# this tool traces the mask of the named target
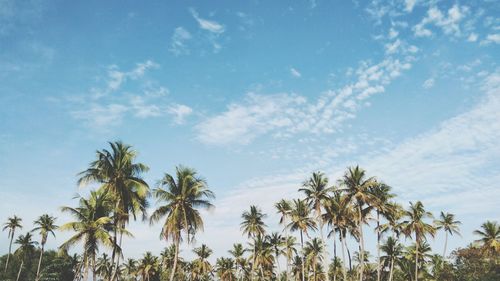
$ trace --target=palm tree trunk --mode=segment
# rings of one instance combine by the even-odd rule
[[[36,274],[35,281],[38,281],[40,277],[40,271],[41,263],[44,251],[44,244],[41,245],[41,250],[39,260]]]
[[[418,236],[416,236],[416,245],[415,260],[416,258],[415,263],[415,281],[418,281],[418,252],[419,248],[418,241]]]
[[[117,281],[118,279],[118,273],[120,262],[120,258],[121,254],[118,254],[116,260],[116,267],[115,265],[113,273],[111,279],[113,281],[115,280],[115,277]],[[120,236],[118,244],[119,248],[121,249],[123,234],[123,232],[120,232]],[[124,225],[120,226],[123,228],[124,228]]]
[[[345,245],[345,240],[343,239],[343,235],[341,230],[339,233],[340,242],[341,242],[343,262],[343,276],[344,280],[342,281],[347,281],[346,263],[345,250],[346,246]]]
[[[380,213],[377,209],[377,281],[380,281],[381,273],[381,268],[380,251],[380,242],[381,238],[380,231]]]
[[[255,271],[256,255],[256,245],[255,240],[254,238],[254,242],[253,255],[252,266],[251,270],[250,275],[251,280],[253,281],[255,277]]]
[[[85,265],[84,280],[87,281],[88,279],[89,268],[89,264],[87,260],[85,263]],[[86,258],[83,259],[86,260]],[[83,263],[83,260],[82,261]]]
[[[321,214],[322,213],[318,212],[317,219],[318,223],[320,226],[320,236],[321,242],[323,246],[324,260],[323,265],[326,271],[327,273],[328,271],[328,257],[327,248],[325,244],[323,229],[324,224],[323,223],[321,219]],[[326,280],[328,281],[330,280],[328,274],[326,274]]]
[[[24,260],[22,260],[20,267],[18,272],[16,281],[19,281],[22,269],[24,264]]]
[[[300,233],[301,243],[301,252],[302,268],[302,281],[305,281],[305,270],[304,255],[303,238],[303,234],[301,229]]]
[[[445,241],[443,253],[443,259],[445,259],[446,255],[447,246],[448,236],[448,232],[445,232]]]
[[[364,240],[363,236],[362,217],[362,213],[361,204],[358,203],[359,207],[358,205],[358,225],[360,240],[360,251],[361,249],[360,258],[360,271],[359,276],[360,276],[359,280],[362,281],[363,281],[364,265]]]
[[[287,261],[286,268],[286,280],[288,281],[290,277],[290,259],[288,254],[287,252],[286,259],[286,263]],[[285,229],[285,235],[287,242],[289,238],[288,231],[286,218],[285,216],[283,223],[284,221]]]
[[[97,280],[96,271],[96,261],[95,254],[92,259],[92,267],[93,281],[96,281]]]
[[[180,233],[179,233],[176,238],[175,241],[175,249],[174,262],[170,276],[170,281],[174,281],[175,274],[176,272],[178,257],[179,249],[180,237]]]
[[[346,248],[348,256],[349,262],[349,270],[352,271],[352,261],[350,251],[346,243]]]
[[[335,232],[333,236],[334,253],[334,257],[333,261],[334,267],[334,273],[333,277],[334,281],[336,281],[336,276],[335,267],[337,255],[336,254],[336,241]],[[328,275],[329,275],[328,273],[329,271],[327,267],[325,270],[327,274]]]
[[[392,281],[393,277],[394,263],[394,259],[392,256],[391,260],[390,269],[389,281]]]
[[[12,232],[9,246],[9,252],[8,254],[6,263],[4,272],[6,272],[8,267],[9,262],[11,253],[11,248],[14,236],[14,232]]]
[[[277,270],[276,277],[278,278],[281,271],[279,260],[279,253],[276,253],[276,258]]]

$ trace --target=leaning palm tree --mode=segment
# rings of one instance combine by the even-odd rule
[[[110,142],[111,150],[104,149],[96,152],[96,160],[90,163],[89,168],[78,174],[81,176],[78,181],[79,186],[84,186],[90,183],[96,183],[101,185],[101,189],[105,190],[112,198],[114,204],[112,217],[114,230],[113,237],[113,244],[118,246],[113,249],[111,258],[114,269],[112,280],[116,277],[119,261],[121,255],[117,250],[121,246],[121,242],[123,233],[118,232],[119,229],[125,229],[125,226],[129,221],[131,215],[135,221],[137,213],[142,213],[144,219],[146,219],[147,198],[149,195],[149,188],[147,183],[141,178],[141,174],[145,172],[149,169],[146,165],[134,162],[137,156],[137,152],[132,149],[132,147],[121,142]]]
[[[328,186],[328,178],[321,172],[313,172],[310,178],[303,183],[303,187],[298,190],[305,194],[307,203],[311,206],[315,213],[316,222],[319,227],[320,231],[320,238],[322,243],[325,244],[323,230],[324,223],[321,216],[322,214],[322,210],[325,201],[329,200],[329,193],[335,189],[332,187]],[[325,258],[324,260],[327,264],[328,260],[326,248],[327,247],[323,247],[323,251],[325,251]],[[329,266],[325,263],[324,266],[326,268]],[[329,278],[327,274],[327,281]]]
[[[41,248],[39,260],[36,274],[35,281],[38,281],[40,278],[40,271],[42,259],[44,251],[44,247],[47,241],[49,233],[54,237],[56,236],[54,232],[58,227],[55,223],[56,218],[47,214],[44,214],[37,219],[34,223],[35,227],[31,232],[39,231],[41,238],[40,244]]]
[[[385,262],[383,263],[388,265],[389,269],[389,281],[393,281],[394,264],[397,259],[402,255],[403,251],[403,246],[396,239],[392,237],[388,237],[386,243],[382,244],[380,248],[382,252],[386,253],[380,258]]]
[[[306,280],[305,279],[305,273],[304,250],[304,243],[303,236],[305,233],[308,237],[308,230],[316,230],[317,228],[315,220],[310,217],[311,210],[308,204],[304,200],[294,199],[292,206],[292,210],[290,214],[291,221],[288,226],[292,232],[296,231],[300,231],[301,247],[301,254],[302,262],[301,260],[302,268],[302,281]]]
[[[346,200],[355,202],[357,206],[357,222],[361,257],[360,255],[359,280],[363,281],[364,263],[364,258],[363,256],[365,251],[364,247],[363,224],[363,206],[368,205],[368,206],[373,205],[377,198],[372,193],[372,188],[376,183],[375,178],[371,177],[367,178],[365,170],[362,169],[358,166],[348,168],[343,177],[341,183],[344,187],[343,191],[345,192]]]
[[[156,209],[151,216],[150,220],[150,224],[156,223],[164,217],[166,217],[163,224],[160,237],[166,240],[173,240],[175,247],[175,255],[170,275],[170,281],[173,281],[177,268],[179,252],[179,248],[183,232],[186,236],[188,244],[193,241],[195,233],[203,229],[203,220],[198,208],[211,209],[215,206],[209,201],[215,197],[213,192],[209,190],[206,181],[199,177],[194,169],[178,166],[176,169],[175,177],[166,173],[159,183],[157,188],[153,192],[154,196],[157,200],[157,204],[163,204]]]
[[[476,230],[472,233],[481,237],[480,239],[475,241],[482,244],[481,245],[483,252],[493,255],[500,253],[500,226],[497,222],[493,221],[487,221],[481,225],[481,230]]]
[[[16,229],[21,229],[22,227],[21,223],[22,221],[23,220],[15,215],[13,217],[9,217],[6,223],[4,224],[3,231],[8,230],[8,238],[10,239],[9,246],[9,251],[7,256],[7,260],[5,266],[4,272],[8,271],[7,270],[11,254],[11,249]]]
[[[21,262],[17,276],[16,281],[20,281],[21,272],[23,268],[26,258],[30,258],[32,255],[35,249],[35,247],[38,243],[37,242],[32,240],[32,236],[29,232],[25,235],[20,235],[17,240],[16,238],[15,244],[19,244],[19,248],[16,250],[15,254],[20,256],[21,258]]]
[[[456,220],[455,221],[455,216],[454,214],[441,212],[440,215],[440,219],[439,219],[434,222],[436,226],[436,229],[439,230],[443,229],[445,233],[445,241],[442,258],[446,257],[447,244],[448,240],[448,234],[452,235],[456,234],[460,236],[459,227],[461,223],[460,221]]]
[[[244,235],[245,234],[250,238],[256,239],[258,237],[263,237],[265,234],[265,229],[266,225],[263,220],[267,215],[262,212],[257,206],[251,205],[249,211],[243,212],[242,217],[243,220],[241,224],[241,229]],[[255,267],[256,263],[255,260],[256,254],[256,250],[254,247],[253,250],[252,257],[253,255],[251,275],[252,281],[255,273]]]
[[[403,230],[404,234],[409,238],[413,233],[415,236],[415,281],[418,281],[418,266],[419,246],[421,243],[426,241],[426,236],[430,235],[434,237],[436,230],[434,226],[425,222],[425,218],[431,218],[433,217],[431,213],[426,211],[423,205],[419,200],[414,204],[410,201],[410,208],[404,213],[407,218],[402,224],[404,225]]]
[[[109,216],[110,201],[106,193],[101,191],[92,191],[89,199],[80,198],[79,206],[75,208],[69,207],[62,207],[61,210],[68,213],[75,218],[75,221],[67,223],[58,228],[62,231],[74,231],[76,233],[60,246],[60,249],[66,250],[82,241],[83,243],[82,266],[84,266],[84,280],[88,280],[88,273],[90,269],[92,270],[93,280],[96,281],[96,256],[99,250],[99,246],[103,245],[110,248],[116,248],[117,246],[108,231],[112,224],[112,220]]]

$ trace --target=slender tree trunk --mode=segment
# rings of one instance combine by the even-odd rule
[[[286,280],[288,281],[290,277],[290,258],[287,252],[286,259],[286,263],[287,261],[286,268]],[[288,228],[286,227],[287,223],[286,218],[285,216],[283,223],[284,221],[285,229],[285,236],[288,243],[289,236],[288,232]]]
[[[320,226],[320,236],[321,242],[323,246],[324,260],[323,265],[327,273],[328,271],[328,256],[327,249],[324,237],[323,228],[324,225],[321,219],[321,212],[318,212],[317,216],[317,220]],[[326,280],[329,281],[329,276],[330,275],[326,274]]]
[[[302,281],[305,281],[305,270],[304,255],[303,238],[303,234],[301,229],[300,233],[301,243],[301,252],[302,268]]]
[[[95,254],[92,259],[92,267],[93,281],[96,281],[97,280],[96,271],[96,261]]]
[[[175,249],[174,262],[170,276],[170,281],[174,281],[174,279],[176,271],[178,258],[180,238],[180,234],[177,235],[175,242]]]
[[[393,277],[394,263],[394,259],[392,256],[391,260],[390,269],[389,281],[392,281]]]
[[[446,257],[447,244],[448,240],[448,232],[445,232],[445,241],[443,253],[443,259],[447,258]]]
[[[352,271],[352,261],[350,251],[346,243],[346,247],[349,261],[349,270]]]
[[[21,273],[24,263],[24,258],[22,261],[18,272],[16,281],[19,281]]]
[[[89,265],[88,261],[84,262],[86,263],[85,265],[84,280],[87,281],[88,279],[89,269]],[[85,259],[86,261],[86,258]],[[83,263],[83,260],[82,261]]]
[[[340,240],[342,249],[343,263],[343,276],[344,280],[342,281],[347,281],[347,271],[346,273],[347,268],[346,264],[345,249],[345,240],[343,238],[342,232],[340,232]]]
[[[358,225],[360,240],[360,252],[361,250],[360,257],[360,267],[359,280],[362,281],[363,281],[364,265],[364,240],[363,235],[362,216],[362,211],[361,204],[358,203]]]
[[[415,264],[415,281],[418,281],[418,253],[419,249],[418,236],[416,236],[416,241],[414,242],[416,242],[415,246],[416,244],[416,248],[415,259],[416,257]]]
[[[40,277],[40,269],[43,256],[44,250],[44,245],[42,242],[41,249],[38,265],[36,274],[35,281],[38,281]]]
[[[276,275],[277,279],[281,271],[279,261],[279,253],[276,253],[276,257],[277,271],[278,271]]]
[[[121,253],[119,253],[116,258],[116,265],[114,268],[113,273],[111,279],[113,281],[116,279],[117,281],[118,279],[118,274],[120,262],[120,259]],[[119,240],[118,245],[120,248],[121,249],[123,234],[123,232],[120,232],[120,236]],[[123,228],[126,226],[122,225],[121,228]]]
[[[254,239],[253,256],[252,262],[252,266],[250,274],[251,280],[253,281],[255,277],[255,271],[256,255],[256,246],[255,237]]]
[[[377,209],[377,281],[380,281],[381,275],[381,267],[380,250],[380,242],[381,238],[380,231],[380,213]]]
[[[336,281],[336,270],[335,272],[336,260],[337,256],[336,251],[336,240],[335,233],[334,231],[333,239],[333,243],[334,249],[333,254],[334,252],[334,257],[333,261],[334,269],[333,280]],[[329,269],[328,268],[324,269],[326,270],[328,276]]]
[[[14,236],[14,232],[11,233],[11,234],[9,246],[9,252],[7,258],[6,264],[5,267],[4,272],[6,272],[8,267],[9,262],[11,253],[11,248]]]

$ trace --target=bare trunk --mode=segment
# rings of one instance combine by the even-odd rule
[[[448,240],[448,232],[445,232],[445,241],[443,253],[443,259],[447,258],[446,257],[447,244]]]
[[[302,268],[302,281],[305,281],[305,270],[304,255],[303,238],[303,234],[301,229],[300,233],[301,243],[301,252]]]
[[[170,281],[174,281],[174,279],[176,271],[178,258],[180,238],[180,232],[176,238],[175,243],[175,251],[174,262],[170,276]]]
[[[6,272],[8,267],[9,262],[11,253],[11,248],[14,236],[14,232],[12,232],[9,246],[9,252],[8,254],[6,263],[4,272]]]
[[[97,280],[96,271],[96,263],[95,254],[92,259],[92,267],[93,281],[96,281]]]
[[[323,246],[324,260],[323,265],[326,271],[327,273],[328,271],[328,254],[326,244],[324,238],[323,227],[324,225],[321,219],[321,214],[319,211],[318,214],[317,219],[320,226],[320,236],[321,242]],[[329,276],[330,275],[326,274],[326,280],[329,281]]]
[[[362,217],[362,211],[361,206],[358,202],[358,224],[360,225],[358,225],[360,240],[360,252],[361,250],[360,257],[360,271],[359,276],[360,276],[359,280],[362,281],[363,281],[364,265],[364,240],[363,236]]]
[[[88,279],[89,268],[89,264],[87,260],[85,259],[87,258],[84,258],[86,265],[85,264],[84,280],[87,281]],[[82,261],[83,263],[83,260]]]
[[[377,211],[377,281],[380,281],[381,273],[381,268],[380,251],[380,242],[381,238],[380,231],[380,213],[381,212]]]
[[[278,257],[279,259],[279,253],[276,253],[276,257],[277,271],[276,277],[278,278],[281,271],[279,261]]]
[[[16,281],[19,281],[22,269],[24,264],[24,260],[22,260],[20,267],[18,272]]]
[[[343,235],[341,230],[340,235],[340,240],[342,249],[343,265],[343,273],[344,281],[347,281],[347,271],[346,273],[347,268],[346,264],[345,249],[346,248],[345,244],[345,240],[343,239]]]
[[[120,259],[121,253],[119,253],[116,258],[116,265],[114,268],[113,274],[112,275],[111,280],[114,281],[115,279],[118,280],[118,274],[120,262]],[[123,232],[120,232],[120,236],[118,245],[120,248],[121,249],[123,234]],[[123,225],[120,227],[124,228],[125,226]]]
[[[287,261],[286,268],[286,280],[288,281],[290,277],[290,259],[288,254],[287,252],[286,259],[286,263]],[[286,239],[288,242],[289,237],[288,232],[288,230],[286,226],[287,224],[286,218],[284,218],[285,232]]]
[[[393,277],[394,263],[394,258],[391,258],[390,270],[389,281],[392,281]]]
[[[36,281],[38,281],[40,277],[40,269],[43,255],[44,251],[44,244],[42,244],[41,249],[41,251],[38,264],[35,280]]]
[[[415,281],[418,281],[418,252],[419,248],[418,241],[418,234],[416,237],[416,248],[415,259],[416,257],[415,264]]]

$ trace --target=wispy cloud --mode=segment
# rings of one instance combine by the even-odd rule
[[[417,2],[417,0],[405,0],[405,11],[410,12],[412,12]]]
[[[169,106],[167,110],[169,114],[173,115],[174,119],[174,123],[179,125],[184,123],[186,118],[190,115],[192,114],[193,110],[192,108],[185,105],[179,104],[174,104],[170,106]]]
[[[191,38],[192,40],[192,36],[189,32],[189,31],[182,27],[177,27],[174,31],[174,32],[171,38],[171,42],[170,46],[169,51],[176,55],[187,54],[189,54],[189,49],[186,44]]]
[[[435,82],[434,78],[430,78],[426,80],[425,80],[422,86],[425,89],[429,89],[433,87],[435,83]]]
[[[293,77],[300,78],[302,76],[300,72],[296,69],[292,67],[291,69],[290,67],[290,73]]]
[[[466,6],[459,6],[458,4],[454,4],[447,12],[447,14],[443,14],[439,8],[435,6],[431,7],[427,12],[426,17],[422,19],[422,21],[413,27],[415,36],[420,37],[427,37],[433,35],[432,31],[427,26],[434,24],[434,25],[441,28],[445,34],[456,36],[461,36],[460,22],[465,18],[469,11],[469,8]]]
[[[212,33],[219,34],[223,33],[225,30],[225,26],[217,22],[212,20],[208,20],[200,17],[197,11],[193,8],[189,9],[189,10],[194,19],[198,22],[200,28],[201,28]]]
[[[498,34],[488,34],[485,39],[480,42],[481,45],[487,45],[491,43],[500,44],[500,33],[496,33]]]

